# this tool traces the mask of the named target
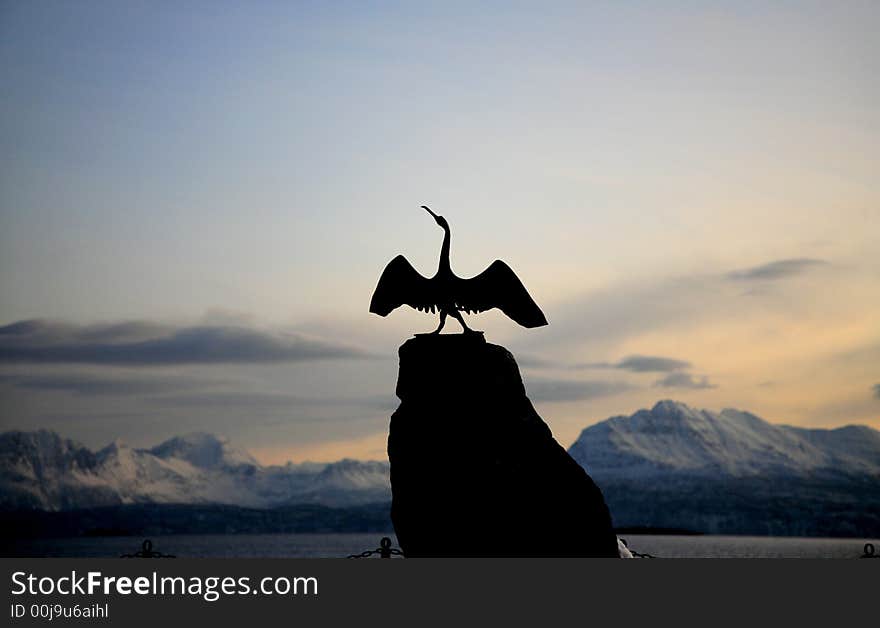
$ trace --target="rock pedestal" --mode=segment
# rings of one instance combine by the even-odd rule
[[[511,353],[503,347],[487,343],[481,334],[467,335],[424,335],[410,339],[399,348],[400,367],[396,393],[402,402],[391,418],[388,451],[391,465],[392,519],[400,546],[407,556],[618,556],[617,543],[603,496],[593,481],[556,441],[527,398],[518,367]]]

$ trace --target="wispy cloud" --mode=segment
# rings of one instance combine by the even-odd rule
[[[393,396],[326,397],[310,397],[280,393],[244,391],[205,392],[168,395],[151,398],[150,402],[155,405],[177,408],[207,407],[240,408],[299,408],[308,407],[351,406],[365,409],[391,411],[398,405]]]
[[[532,354],[524,353],[518,353],[516,357],[517,364],[522,368],[544,369],[545,368],[557,368],[560,366],[558,363],[550,361]]]
[[[523,350],[540,355],[559,350],[568,352],[573,345],[580,345],[581,350],[608,353],[627,341],[650,332],[671,331],[696,327],[707,321],[734,321],[733,312],[744,313],[744,308],[755,307],[752,303],[742,303],[742,294],[769,294],[766,290],[784,281],[832,265],[826,260],[805,257],[774,260],[764,264],[723,272],[702,272],[645,279],[618,281],[556,305],[552,325],[541,333],[517,342]],[[580,368],[613,367],[615,363],[581,363]],[[788,305],[797,304],[798,294],[791,293],[786,299]],[[764,303],[762,312],[774,303]]]
[[[558,402],[571,401],[577,401],[613,395],[630,390],[634,387],[626,382],[613,381],[591,380],[586,381],[553,379],[529,379],[526,383],[526,388],[529,398],[534,401]]]
[[[717,276],[692,276],[617,282],[562,303],[556,307],[552,324],[538,335],[529,336],[517,341],[519,346],[524,351],[540,355],[551,355],[554,350],[569,352],[572,346],[580,345],[581,350],[601,352],[606,355],[614,351],[626,340],[643,334],[647,331],[694,324],[699,321],[728,311],[724,300],[726,283]]]
[[[880,399],[880,383],[873,385],[873,389],[874,397]]]
[[[705,389],[716,388],[716,385],[710,383],[707,376],[695,377],[691,374],[682,372],[673,372],[656,381],[654,385],[658,387],[673,388]]]
[[[28,320],[0,327],[0,363],[79,363],[134,366],[153,366],[185,364],[258,363],[290,362],[329,359],[370,357],[365,351],[339,343],[305,337],[299,334],[278,332],[240,326],[207,325],[175,328],[140,321],[84,326],[40,320]]]
[[[632,355],[624,358],[618,362],[614,363],[603,362],[578,364],[574,368],[612,368],[625,370],[633,372],[671,372],[686,369],[691,367],[691,363],[683,360],[658,356]]]
[[[113,375],[109,376],[71,373],[72,374],[52,374],[32,375],[28,374],[0,375],[0,384],[10,384],[19,388],[44,391],[58,391],[69,392],[83,396],[113,396],[148,395],[172,393],[216,384],[220,382],[177,375],[173,376],[149,376],[145,377],[117,376]]]
[[[625,358],[615,365],[616,368],[628,370],[636,372],[667,372],[685,369],[691,366],[690,362],[665,357],[653,356],[633,355]]]
[[[776,280],[804,273],[818,266],[827,265],[825,260],[810,258],[790,258],[777,260],[757,266],[733,271],[727,274],[727,278],[733,280]]]
[[[693,366],[689,361],[659,356],[635,355],[630,355],[617,362],[605,362],[581,364],[575,368],[610,368],[624,370],[636,373],[667,373],[653,384],[658,387],[671,387],[698,389],[713,388],[717,387],[708,381],[708,377],[704,376],[697,378],[686,371]]]

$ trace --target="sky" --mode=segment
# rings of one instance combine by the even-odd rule
[[[495,311],[468,318],[469,324],[514,352],[537,410],[566,448],[587,425],[671,398],[702,408],[748,410],[772,422],[814,428],[880,423],[880,46],[877,2],[536,2],[532,3],[32,2],[0,3],[0,430],[47,428],[96,448],[118,438],[141,448],[193,430],[224,435],[266,463],[384,457],[389,415],[396,406],[397,347],[414,332],[431,331],[437,320],[403,307],[384,319],[368,313],[369,297],[386,262],[401,253],[426,276],[435,271],[442,233],[419,205],[428,204],[452,224],[452,266],[460,276],[474,276],[499,257],[515,270],[550,321],[545,328],[526,330]]]

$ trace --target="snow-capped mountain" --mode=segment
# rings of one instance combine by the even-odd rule
[[[849,426],[832,430],[808,429],[771,424],[747,412],[727,409],[717,412],[694,409],[675,401],[661,401],[649,410],[611,418],[586,428],[568,451],[598,482],[617,526],[643,526],[690,529],[716,533],[876,536],[880,531],[880,432],[865,426]],[[136,449],[117,441],[96,452],[49,431],[0,433],[0,510],[59,510],[155,503],[155,521],[165,521],[176,505],[226,505],[259,508],[313,504],[333,507],[385,503],[391,498],[388,463],[345,460],[332,463],[310,463],[264,466],[225,440],[206,433],[175,437],[150,449]],[[258,523],[225,511],[206,516],[236,529],[274,530],[260,517]],[[339,524],[339,513],[315,521],[327,526]],[[363,524],[363,513],[347,521],[357,529]],[[279,519],[289,523],[290,513]]]
[[[151,454],[164,460],[177,459],[186,461],[196,467],[204,469],[215,469],[259,466],[256,460],[246,451],[232,447],[225,438],[221,438],[207,433],[193,433],[188,435],[174,437],[149,450]]]
[[[245,451],[234,448],[224,439],[208,434],[192,434],[173,438],[150,449],[135,449],[118,440],[97,452],[49,431],[9,432],[0,435],[0,509],[62,510],[137,503],[191,504],[210,503],[257,507],[268,507],[296,503],[314,503],[337,507],[390,500],[388,463],[347,460],[327,464],[305,463],[300,465],[262,466]]]
[[[730,409],[715,412],[694,409],[675,401],[661,401],[649,410],[641,410],[630,416],[615,416],[585,429],[568,451],[596,481],[604,495],[616,526],[683,529],[719,534],[795,535],[804,536],[876,536],[880,531],[880,432],[866,426],[850,426],[834,429],[806,429],[769,423],[749,413]]]
[[[783,476],[805,476],[823,472],[880,477],[880,432],[866,426],[848,426],[835,429],[807,429],[769,423],[750,413],[732,409],[715,412],[694,409],[682,403],[666,400],[658,402],[651,410],[643,409],[630,416],[616,416],[584,429],[568,452],[592,475],[599,478],[646,478],[672,474],[700,475],[714,477]]]

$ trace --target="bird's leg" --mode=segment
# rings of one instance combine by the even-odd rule
[[[482,332],[480,332],[470,329],[466,324],[462,316],[458,310],[452,309],[449,313],[459,322],[463,329],[463,334],[478,334]]]
[[[440,320],[439,325],[436,330],[433,331],[432,334],[439,334],[443,328],[445,324],[447,316],[447,311],[441,308],[440,313]]]

